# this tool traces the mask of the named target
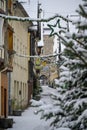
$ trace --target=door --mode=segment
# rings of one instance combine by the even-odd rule
[[[7,115],[7,104],[6,106],[7,102],[7,91],[8,90],[4,89],[4,116],[6,119]]]

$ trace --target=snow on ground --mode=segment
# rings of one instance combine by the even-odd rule
[[[40,113],[39,115],[35,115],[34,112],[36,109],[37,108],[33,108],[31,107],[29,108],[24,112],[23,111],[22,116],[18,117],[20,116],[16,117],[18,116],[13,116],[14,122],[15,122],[13,126],[14,127],[7,130],[40,130],[41,130],[42,127],[42,130],[50,130],[48,129],[48,125],[45,121],[41,120],[40,119]],[[40,126],[40,129],[39,128]]]
[[[9,130],[55,130],[49,127],[50,121],[48,120],[49,121],[45,121],[41,119],[40,120],[41,114],[42,113],[40,113],[36,115],[35,114],[35,110],[36,112],[38,108],[36,107],[29,107],[29,108],[25,110],[22,114],[22,116],[11,116],[11,119],[12,117],[15,123],[13,124],[13,128],[6,129]],[[51,92],[55,92],[55,89],[53,89],[47,86],[42,86],[43,91],[41,95],[41,99],[40,103],[42,104],[43,101],[46,105],[47,104],[52,101],[49,95],[50,95]],[[70,130],[67,128],[57,128],[59,129],[54,129],[57,130]]]

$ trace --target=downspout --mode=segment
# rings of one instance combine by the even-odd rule
[[[12,115],[11,100],[11,95],[10,97],[11,93],[11,72],[8,72],[8,114],[11,115]]]
[[[11,91],[11,72],[7,72],[8,80],[8,114],[11,115],[12,114],[11,105],[11,99],[10,95]],[[8,51],[7,44],[8,39],[7,34],[8,22],[9,21],[5,20],[6,29],[6,33],[5,37],[6,35],[5,40],[6,38],[5,43],[5,49],[4,47],[5,51],[4,53],[5,57],[5,67],[7,67],[8,63],[8,53],[7,49]],[[6,15],[8,15],[8,0],[6,0]]]

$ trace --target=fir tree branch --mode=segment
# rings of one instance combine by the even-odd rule
[[[82,60],[82,61],[87,67],[87,62],[82,58],[83,57],[79,55],[73,47],[71,47],[71,48],[77,57],[81,60]]]
[[[74,46],[68,45],[70,44],[66,41],[68,40],[66,39],[60,35],[58,34],[57,34],[60,39],[63,40],[63,44],[67,47],[71,48],[77,57],[87,66],[87,62],[82,58],[83,57],[79,55],[73,47]],[[65,43],[67,44],[64,44]]]
[[[74,39],[75,41],[84,47],[85,47],[83,43],[77,39]]]
[[[87,14],[84,9],[82,5],[79,5],[80,11],[78,9],[77,11],[80,15],[86,18],[87,18]]]

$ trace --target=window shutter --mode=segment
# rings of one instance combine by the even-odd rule
[[[8,50],[11,51],[13,50],[13,31],[9,29],[8,30]]]
[[[8,0],[8,10],[11,11],[11,0]]]

